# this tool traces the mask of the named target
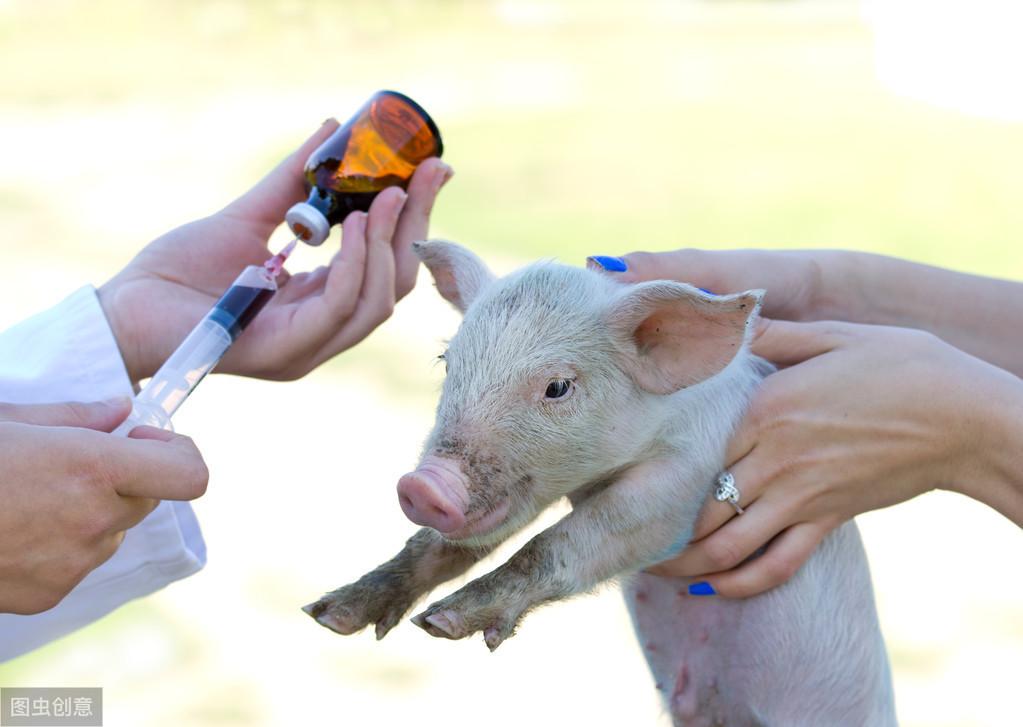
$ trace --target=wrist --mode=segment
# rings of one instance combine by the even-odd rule
[[[949,488],[986,504],[1023,527],[1023,380],[994,366],[986,365],[992,372],[989,378],[991,386],[974,398],[975,405],[967,417],[964,426],[973,430],[973,457]]]
[[[814,259],[820,270],[818,286],[813,304],[813,320],[827,319],[874,325],[883,325],[928,329],[927,324],[933,313],[932,297],[928,294],[930,285],[929,268],[911,262],[877,254],[838,250],[825,250],[814,253]]]
[[[817,250],[809,253],[812,268],[811,277],[813,281],[810,297],[803,316],[803,320],[835,320],[858,322],[863,306],[863,302],[868,296],[865,286],[871,282],[871,276],[863,269],[869,266],[868,256],[856,252],[840,250]]]
[[[141,378],[145,378],[140,366],[141,354],[137,338],[133,335],[130,323],[130,317],[127,313],[126,307],[121,300],[120,288],[115,277],[97,289],[97,298],[112,332],[131,382],[134,386]]]

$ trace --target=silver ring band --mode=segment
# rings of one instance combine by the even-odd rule
[[[736,485],[734,476],[729,471],[724,471],[716,478],[716,487],[714,495],[715,499],[720,502],[728,502],[734,509],[738,515],[742,515],[745,511],[739,504],[741,493]]]

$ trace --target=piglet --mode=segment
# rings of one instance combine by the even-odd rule
[[[470,250],[445,241],[429,241],[415,245],[443,297],[465,315],[444,356],[447,372],[435,422],[418,467],[398,480],[398,500],[408,519],[422,527],[392,560],[304,608],[319,623],[343,635],[373,624],[380,639],[428,592],[460,574],[562,497],[570,498],[572,513],[531,539],[504,564],[429,606],[411,620],[432,636],[459,640],[480,631],[492,651],[513,634],[526,613],[542,604],[564,599],[615,578],[620,581],[656,684],[676,725],[895,725],[893,694],[865,556],[853,522],[837,528],[789,583],[750,600],[689,597],[683,581],[646,574],[641,570],[680,551],[691,538],[695,519],[723,465],[726,444],[757,385],[772,369],[747,350],[762,291],[713,297],[683,283],[659,281],[626,286],[593,271],[548,262],[535,264],[498,280]]]

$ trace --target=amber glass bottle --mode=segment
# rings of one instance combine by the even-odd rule
[[[356,210],[367,211],[372,201],[380,191],[392,185],[406,188],[416,167],[430,157],[441,156],[443,149],[439,130],[427,113],[412,99],[393,91],[379,91],[346,123],[335,131],[309,158],[305,167],[305,180],[309,195],[308,200],[293,206],[286,215],[286,222],[297,237],[312,245],[320,245],[328,236],[330,227],[343,221],[349,213]]]

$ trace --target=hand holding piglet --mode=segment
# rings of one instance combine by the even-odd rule
[[[984,502],[1023,525],[1023,487],[1018,476],[1023,428],[1023,385],[1018,378],[923,331],[885,326],[830,322],[799,323],[776,320],[760,328],[752,351],[787,369],[768,378],[756,394],[728,453],[729,468],[742,490],[747,513],[742,519],[710,500],[697,523],[693,543],[675,559],[650,570],[654,573],[708,581],[715,592],[726,597],[751,597],[789,580],[830,530],[858,514],[898,503],[935,488],[954,489]],[[1020,348],[1000,328],[1013,322],[1005,300],[1023,296],[1023,285],[968,276],[888,258],[837,251],[717,251],[683,250],[669,253],[634,253],[622,258],[590,258],[590,265],[625,283],[671,277],[722,292],[757,284],[768,289],[767,315],[809,322],[828,315],[869,322],[886,321],[932,329],[980,355],[1011,365]],[[918,312],[906,291],[915,291],[925,303]],[[944,310],[937,301],[956,299],[955,311]],[[750,555],[769,542],[763,556],[746,562]]]

